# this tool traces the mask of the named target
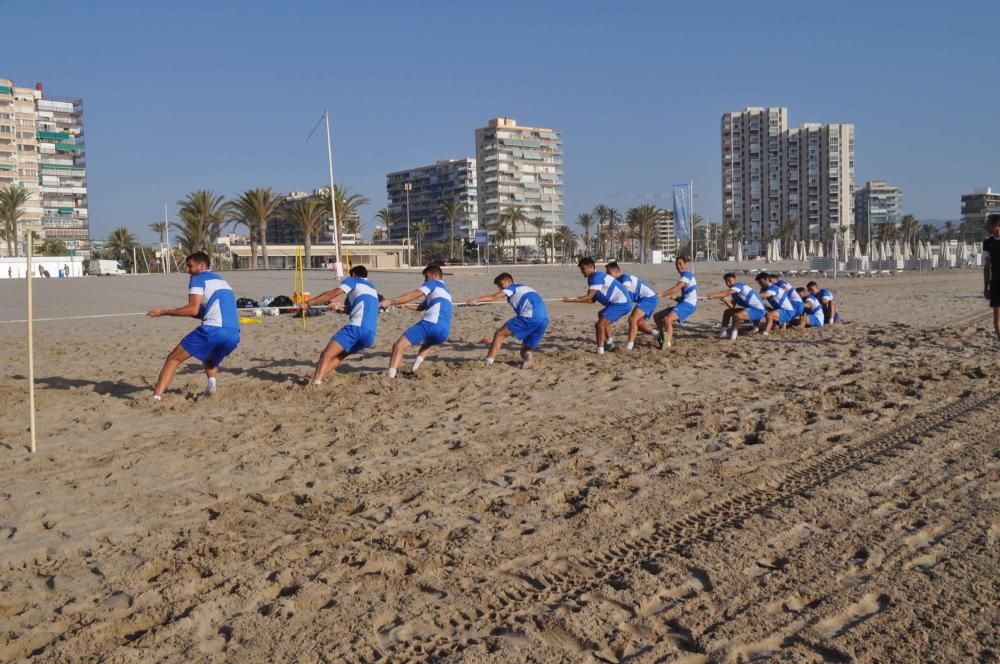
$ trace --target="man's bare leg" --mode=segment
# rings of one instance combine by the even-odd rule
[[[492,365],[505,339],[512,335],[506,324],[496,330],[487,354],[486,363]]]
[[[999,341],[1000,339],[1000,307],[994,307],[993,310],[993,319],[995,332]]]
[[[764,335],[768,335],[778,320],[780,314],[776,311],[770,311],[766,316],[766,321],[765,326],[763,332]]]
[[[434,345],[426,342],[419,347],[417,358],[416,357],[412,366],[411,370],[414,374],[429,354]]]
[[[312,384],[317,385],[322,384],[323,379],[340,365],[347,356],[342,346],[336,341],[331,339],[322,352],[315,369]]]
[[[154,389],[154,399],[159,400],[172,381],[180,364],[188,359],[192,356],[184,349],[182,345],[178,344],[170,353],[167,357],[156,382]],[[206,366],[206,374],[208,370]]]
[[[598,354],[604,354],[604,343],[606,338],[604,325],[605,319],[600,317],[595,324],[595,330],[597,349]]]
[[[674,323],[678,321],[679,318],[675,311],[671,311],[665,318],[665,342],[664,347],[672,347],[672,339],[674,328]]]
[[[730,330],[729,335],[731,341],[735,341],[737,338],[740,326],[745,322],[749,322],[749,314],[743,309],[738,310],[728,310],[727,313],[730,313]]]
[[[395,378],[403,357],[404,352],[412,345],[405,336],[401,336],[394,344],[392,348],[388,372],[389,378]]]

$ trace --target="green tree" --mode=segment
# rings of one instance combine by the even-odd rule
[[[18,225],[25,215],[25,205],[30,199],[31,194],[19,184],[11,184],[0,189],[0,219],[3,223],[3,229],[6,240],[8,255],[18,256],[17,241],[17,235]]]
[[[656,235],[657,224],[662,218],[663,212],[654,205],[646,204],[627,209],[626,216],[631,226],[635,228],[639,243],[639,260],[643,263],[647,262],[649,253],[653,247]]]
[[[907,214],[902,217],[899,228],[902,239],[905,243],[910,244],[916,239],[920,224],[919,220],[913,215]]]
[[[503,210],[500,217],[504,218],[509,225],[511,238],[513,247],[513,263],[517,264],[517,242],[518,224],[524,224],[529,220],[522,208],[510,206]]]
[[[956,226],[954,221],[949,220],[945,222],[944,227],[946,237],[949,241],[955,238],[954,237]]]
[[[595,218],[593,214],[587,213],[582,213],[578,215],[577,222],[582,229],[584,234],[584,253],[589,256],[592,251],[590,244],[590,232],[595,223]]]
[[[392,229],[395,220],[391,211],[387,206],[378,210],[375,217],[385,225],[385,239],[387,240],[391,239]]]
[[[538,251],[542,253],[544,262],[548,262],[547,252],[543,244],[543,240],[542,233],[546,226],[546,222],[544,218],[540,216],[536,216],[528,221],[536,230],[536,247]]]
[[[423,252],[422,241],[428,230],[428,223],[422,221],[413,223],[412,230],[414,236],[416,240],[417,248],[417,265],[423,265]]]
[[[180,223],[171,224],[180,232],[180,243],[185,252],[205,251],[211,255],[214,243],[221,234],[226,218],[228,206],[223,197],[206,190],[199,190],[188,195],[186,199],[178,201]]]
[[[50,256],[67,256],[71,254],[66,245],[62,240],[49,238],[43,241],[38,250],[39,255]]]
[[[363,226],[360,216],[360,208],[370,203],[370,200],[362,195],[350,193],[350,188],[335,185],[334,207],[336,211],[338,242],[344,233],[360,235]],[[324,204],[326,210],[330,210],[330,198],[329,189],[325,188],[318,196]]]
[[[608,208],[606,212],[605,224],[607,232],[607,237],[610,244],[610,258],[616,258],[615,245],[616,239],[620,238],[619,232],[622,221],[622,216],[615,208]]]
[[[255,269],[257,265],[254,247],[255,241],[259,243],[263,260],[263,269],[269,269],[269,261],[266,234],[268,223],[274,218],[278,216],[283,201],[281,196],[275,194],[271,187],[252,189],[245,191],[229,204],[230,218],[239,224],[245,225],[249,230],[251,245],[252,265]],[[219,205],[224,205],[219,196]],[[227,207],[222,209],[227,212]]]
[[[322,201],[315,197],[307,197],[293,201],[284,207],[281,212],[282,216],[293,224],[303,234],[304,260],[307,267],[312,267],[311,247],[313,239],[318,233],[320,229],[320,223],[326,215]]]
[[[135,268],[132,264],[132,250],[137,244],[136,236],[129,231],[126,227],[117,227],[109,235],[105,243],[104,250],[106,255],[113,259],[122,261],[132,268],[133,273]]]
[[[603,203],[598,203],[593,209],[593,215],[596,219],[597,225],[597,232],[599,248],[599,253],[603,256],[607,254],[607,248],[606,244],[607,238],[607,228],[606,228],[608,213],[611,209]]]
[[[739,226],[737,221],[734,219],[729,219],[724,224],[722,230],[722,243],[729,256],[735,255],[736,251],[736,237]]]
[[[799,226],[797,221],[790,219],[786,219],[779,228],[779,235],[782,245],[782,254],[787,257],[791,255],[791,244],[795,241]]]
[[[449,254],[454,257],[455,253],[456,223],[462,214],[464,206],[458,200],[450,199],[441,202],[438,209],[438,213],[443,219],[447,226],[449,234]]]
[[[557,229],[556,237],[558,238],[562,253],[562,260],[564,264],[567,262],[567,257],[572,258],[573,255],[572,250],[574,242],[574,235],[570,227],[563,225]]]

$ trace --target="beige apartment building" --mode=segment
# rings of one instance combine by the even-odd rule
[[[479,226],[494,234],[500,223],[502,211],[508,208],[521,209],[528,220],[540,217],[546,222],[543,234],[549,234],[563,224],[562,138],[560,133],[548,128],[519,126],[514,118],[491,119],[486,127],[475,130],[476,149],[477,189]],[[516,242],[520,254],[536,250],[538,231],[529,222],[518,224],[516,231]]]
[[[743,112],[723,114],[721,123],[722,143],[722,193],[724,222],[735,220],[750,251],[759,250],[771,239],[779,236],[783,223],[795,223],[797,239],[825,239],[833,228],[845,229],[853,224],[854,127],[850,124],[829,124],[805,123],[794,129],[789,129],[787,108],[747,107]]]
[[[31,230],[41,237],[62,240],[71,251],[86,254],[89,250],[89,228],[83,134],[82,99],[69,100],[46,97],[41,83],[33,87],[19,87],[9,79],[0,78],[0,186],[19,184],[30,193],[30,197],[19,229]],[[0,251],[6,252],[5,244]]]

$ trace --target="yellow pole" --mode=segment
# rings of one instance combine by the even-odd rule
[[[301,305],[305,300],[304,267],[304,253],[298,246],[296,250],[297,264],[296,270],[297,268],[300,290],[300,311],[304,331],[307,327],[307,321],[306,308]]]

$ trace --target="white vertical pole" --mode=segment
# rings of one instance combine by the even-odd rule
[[[325,110],[324,115],[328,152],[328,163],[330,184],[331,214],[334,226],[335,247],[336,255],[336,269],[338,278],[342,278],[344,274],[341,259],[341,253],[340,234],[338,228],[338,222],[335,204],[335,192],[334,177],[332,157],[332,149],[329,119],[329,111]]]
[[[690,252],[692,263],[695,259],[696,255],[695,251],[696,225],[694,214],[694,200],[693,181],[689,181],[689,207],[691,226],[691,233]]]
[[[167,205],[165,202],[164,207],[164,223],[166,224],[165,228],[166,250],[171,258],[172,256],[172,251],[170,250],[169,229],[169,225],[167,209]],[[161,256],[164,256],[165,273],[170,273],[170,264],[166,254],[165,256],[161,250]]]
[[[36,453],[36,431],[35,408],[34,377],[33,350],[33,311],[32,288],[32,241],[30,228],[27,232],[28,239],[26,257],[27,255],[27,334],[28,356],[29,404],[30,444],[32,453]]]

